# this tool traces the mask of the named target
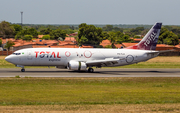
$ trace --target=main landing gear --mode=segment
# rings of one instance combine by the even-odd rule
[[[25,69],[23,68],[22,67],[21,72],[25,72]]]
[[[93,68],[89,68],[88,71],[88,72],[93,73],[94,71],[94,69]]]

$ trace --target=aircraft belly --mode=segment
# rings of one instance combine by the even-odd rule
[[[24,64],[23,60],[24,62],[23,58],[20,57],[18,58],[14,61],[18,63],[15,64],[19,65],[23,65]]]

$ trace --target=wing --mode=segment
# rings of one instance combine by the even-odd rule
[[[123,59],[118,58],[105,58],[107,59],[99,60],[94,60],[88,61],[86,62],[87,66],[95,66],[99,67],[106,66],[112,66],[119,63],[118,62],[118,61]]]

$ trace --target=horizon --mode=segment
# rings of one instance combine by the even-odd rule
[[[91,24],[85,23],[88,25],[144,25],[151,26],[155,24],[156,23],[152,24]],[[39,23],[35,24],[23,23],[23,25],[52,25],[56,26],[63,25],[79,25],[83,23],[77,24],[37,24]],[[163,26],[180,26],[180,25],[166,25],[162,23]],[[15,24],[19,24],[19,25],[22,23],[14,23],[10,22],[8,23]],[[3,20],[4,21],[8,22],[9,21]],[[1,20],[0,22],[2,22]]]

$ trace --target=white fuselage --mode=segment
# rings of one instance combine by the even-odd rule
[[[6,58],[7,61],[12,63],[16,65],[29,66],[58,66],[63,68],[67,67],[68,62],[72,61],[83,62],[85,63],[91,61],[105,61],[111,59],[119,59],[116,64],[104,65],[107,66],[119,66],[131,64],[140,62],[145,61],[149,59],[157,56],[157,54],[151,55],[153,54],[148,54],[146,53],[150,53],[153,51],[144,50],[124,49],[98,49],[80,48],[27,48],[29,49],[24,49],[14,52],[14,54],[10,55],[7,57]]]

